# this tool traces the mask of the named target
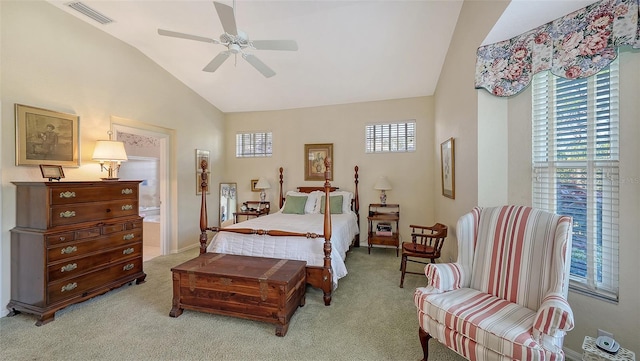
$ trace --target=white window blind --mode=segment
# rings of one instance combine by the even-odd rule
[[[272,156],[272,132],[257,132],[253,133],[236,133],[236,157],[268,157]]]
[[[370,124],[366,125],[365,130],[366,147],[365,152],[368,153],[391,152],[404,152],[415,151],[415,135],[416,123],[414,119],[410,121],[381,124]]]
[[[585,79],[563,79],[547,72],[535,74],[532,85],[533,102],[533,206],[573,217],[573,233],[570,274],[570,287],[575,290],[611,300],[618,300],[618,216],[619,147],[618,60],[596,75]]]

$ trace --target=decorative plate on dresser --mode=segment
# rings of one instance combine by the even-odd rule
[[[139,284],[144,282],[146,275],[143,271],[142,244],[142,218],[138,213],[138,188],[140,181],[104,181],[100,182],[13,182],[16,186],[16,227],[11,230],[11,299],[7,307],[11,311],[9,317],[21,312],[38,315],[37,327],[53,320],[56,311],[75,303],[81,302],[133,281]]]

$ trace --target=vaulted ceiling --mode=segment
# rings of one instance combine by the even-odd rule
[[[244,49],[245,53],[252,54],[276,73],[273,77],[265,77],[240,55],[232,55],[214,72],[204,72],[203,68],[226,47],[222,44],[158,35],[158,28],[218,40],[224,31],[213,1],[191,0],[174,1],[158,0],[83,0],[82,4],[114,21],[104,25],[69,6],[69,0],[49,0],[56,6],[136,48],[223,112],[285,109],[433,95],[463,1],[458,0],[424,1],[370,0],[347,1],[310,0],[258,1],[219,1],[235,9],[237,28],[245,32],[250,40],[279,39],[296,40],[298,51],[283,51]],[[491,42],[506,39],[582,7],[595,1],[574,0],[570,1],[514,0],[487,39]]]

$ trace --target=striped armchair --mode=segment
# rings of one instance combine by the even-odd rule
[[[572,231],[572,218],[524,206],[505,206],[489,208],[475,208],[460,218],[457,224],[458,258],[456,263],[428,264],[425,268],[428,286],[415,289],[414,297],[419,323],[419,333],[425,361],[428,357],[428,340],[433,337],[468,360],[564,360],[562,345],[565,333],[573,328],[574,322],[571,308],[567,300]]]

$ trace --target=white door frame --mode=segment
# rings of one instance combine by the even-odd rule
[[[175,178],[175,164],[174,159],[171,155],[176,153],[173,150],[175,142],[175,130],[156,126],[132,120],[111,116],[111,131],[117,134],[117,131],[158,138],[160,142],[159,178],[160,192],[160,245],[161,255],[166,255],[177,251],[177,228],[175,212],[176,197],[177,191],[170,185],[178,183],[170,181]]]

